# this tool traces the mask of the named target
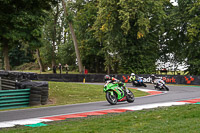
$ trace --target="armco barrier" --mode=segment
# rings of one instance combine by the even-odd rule
[[[85,74],[87,75],[81,74],[38,74],[37,77],[38,80],[47,81],[51,81],[68,82],[83,82],[85,78],[85,82],[104,82],[104,76],[107,74]],[[161,78],[168,84],[179,84],[196,85],[200,85],[200,76],[194,76],[176,75],[156,75],[156,76]],[[110,74],[110,76],[112,76],[126,83],[130,81],[128,80],[130,76],[131,75],[125,74],[118,75],[116,74]],[[143,77],[144,82],[147,83],[151,83],[151,79],[152,81],[150,74],[142,74],[137,76]]]
[[[67,82],[84,82],[82,81],[89,82],[104,82],[104,76],[107,74],[45,74],[27,73],[20,72],[4,71],[0,71],[0,77],[5,78],[7,78],[13,80],[18,80],[18,82],[25,79],[32,80],[52,81]],[[166,83],[175,84],[181,84],[196,85],[200,85],[200,76],[194,76],[186,75],[188,76],[182,75],[155,75],[162,78]],[[130,76],[130,74],[110,74],[110,76],[112,76],[126,83],[127,82],[129,82],[128,79]],[[144,82],[149,83],[151,82],[151,79],[150,74],[139,74],[138,76],[142,77],[144,78]],[[0,88],[1,90],[1,85]]]
[[[101,82],[105,81],[103,79],[105,75],[103,74],[86,74],[88,75],[80,74],[39,74],[37,75],[38,79],[39,80],[48,81],[52,81],[67,82],[83,82],[84,78],[86,82]]]
[[[30,93],[30,89],[19,89],[15,90],[0,90],[0,109],[9,109],[14,108],[25,107],[29,106],[29,99]]]

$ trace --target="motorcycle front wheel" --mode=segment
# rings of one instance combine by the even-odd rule
[[[106,91],[106,98],[108,102],[112,105],[116,105],[117,103],[117,97],[114,93],[114,95],[110,95],[112,94],[108,91],[107,93]]]
[[[154,85],[155,90],[160,90],[158,86],[156,85]]]
[[[167,86],[163,85],[163,87],[165,91],[169,91],[169,88]]]
[[[127,102],[131,103],[134,102],[135,98],[133,93],[129,90],[129,93],[127,95]]]
[[[144,82],[143,85],[144,87],[148,87],[147,86]]]
[[[136,84],[133,80],[132,83],[133,87],[137,86],[136,85]]]

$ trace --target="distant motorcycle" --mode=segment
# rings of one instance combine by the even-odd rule
[[[165,91],[169,91],[169,89],[165,84],[165,82],[161,79],[156,79],[158,80],[154,81],[154,87],[156,90]]]
[[[142,86],[147,87],[147,86],[143,81],[143,77],[138,77],[136,80],[132,81],[133,86]]]

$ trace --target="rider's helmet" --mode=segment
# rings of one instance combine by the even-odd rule
[[[105,75],[104,78],[105,81],[110,80],[110,76],[109,75]]]
[[[151,74],[151,77],[155,77],[155,75],[153,74]]]
[[[133,73],[131,73],[131,76],[135,76],[135,74]]]

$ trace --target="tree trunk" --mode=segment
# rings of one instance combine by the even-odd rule
[[[10,69],[9,58],[8,54],[9,50],[8,42],[6,41],[2,42],[4,43],[3,46],[3,50],[4,64],[4,69],[7,71],[11,70]]]
[[[53,39],[52,48],[52,69],[56,64],[56,62],[55,59],[56,61],[55,57],[56,59],[55,55],[56,45],[55,47],[56,43],[56,35],[57,33],[56,28],[57,22],[59,11],[58,4],[57,6],[57,10],[55,11],[57,11],[54,17],[54,21],[53,32],[52,41]]]
[[[106,56],[107,60],[106,58],[108,64],[107,65],[107,74],[110,74],[111,70],[111,61],[110,56],[107,52],[107,58]]]
[[[60,25],[59,30],[58,41],[58,45],[62,44],[61,43],[63,30],[64,24],[66,22],[62,21],[61,23],[61,27]],[[64,16],[65,15],[61,16],[64,17]],[[58,11],[59,13],[59,8]],[[64,32],[64,34],[65,34],[65,33]],[[59,47],[58,46],[58,48],[59,48]]]
[[[52,60],[51,58],[52,62],[52,69],[53,67],[54,66],[56,65],[55,56],[55,48],[56,50],[55,45],[55,40],[53,38],[52,51]]]
[[[45,70],[43,66],[42,59],[41,61],[40,53],[39,49],[36,49],[37,60],[40,67],[40,73],[43,72],[45,72]]]
[[[64,31],[64,45],[66,43],[67,33],[68,32]]]
[[[72,36],[74,44],[76,55],[78,61],[79,71],[81,73],[83,73],[83,69],[82,62],[80,57],[80,53],[78,47],[77,41],[73,28],[72,24],[70,21],[69,26]]]
[[[107,73],[108,74],[110,74],[110,66],[108,66]]]
[[[99,63],[98,58],[95,58],[95,65],[96,63],[95,68],[95,72],[98,73],[99,73]]]
[[[72,37],[74,44],[76,56],[78,61],[79,71],[81,73],[83,73],[83,69],[82,62],[80,57],[80,53],[78,47],[76,36],[74,32],[73,25],[72,27],[72,22],[69,22],[69,26]],[[62,0],[62,2],[64,10],[66,17],[68,16],[66,8],[66,4],[64,0]]]

